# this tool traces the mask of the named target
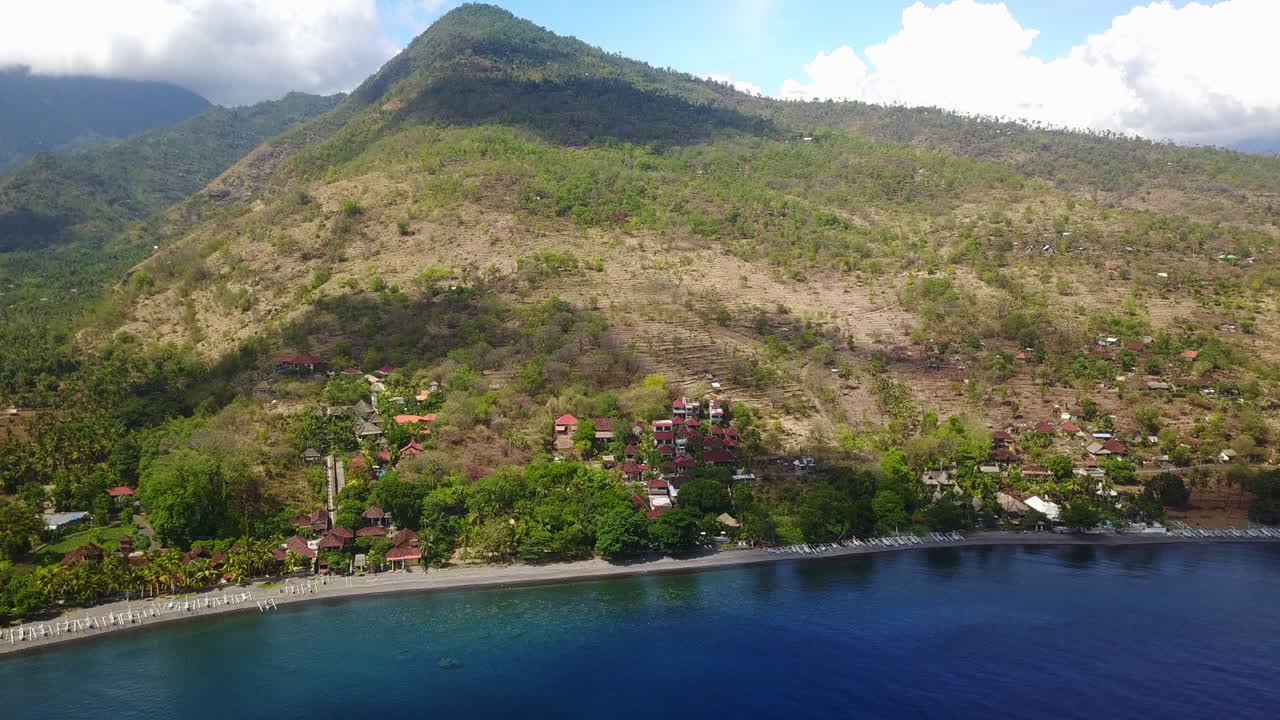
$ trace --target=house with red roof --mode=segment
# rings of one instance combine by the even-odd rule
[[[641,480],[643,473],[648,469],[643,465],[631,460],[629,460],[621,466],[621,472],[628,481],[637,482]]]
[[[638,450],[635,445],[630,444],[625,447],[623,455],[625,459],[630,460],[634,458],[638,455]]]
[[[293,526],[315,532],[322,532],[329,529],[329,517],[328,512],[322,508],[309,513],[303,514],[295,517],[290,521]]]
[[[1105,441],[1102,445],[1107,452],[1114,455],[1127,455],[1129,451],[1126,446],[1113,438]]]
[[[667,507],[656,507],[646,513],[646,517],[650,520],[655,520],[662,516],[669,508]]]
[[[1056,428],[1050,423],[1046,421],[1041,421],[1034,426],[1034,431],[1039,433],[1048,434],[1053,434],[1056,432]]]
[[[411,439],[408,444],[399,449],[401,458],[410,458],[420,456],[424,451],[423,446],[415,439]]]
[[[314,373],[323,369],[327,364],[322,358],[311,354],[301,354],[278,359],[274,367],[274,372],[278,375],[293,373]]]
[[[406,545],[394,547],[386,553],[385,558],[395,569],[398,562],[399,568],[406,571],[411,563],[415,564],[420,563],[422,556],[421,550],[416,546],[410,546]]]
[[[118,487],[113,487],[107,490],[106,493],[109,497],[116,498],[136,495],[136,491],[132,488],[125,486],[116,486]]]
[[[576,432],[580,421],[571,414],[564,414],[553,421],[553,446],[557,451],[566,452],[573,450],[573,436]]]
[[[64,567],[68,567],[85,562],[100,561],[105,557],[105,551],[100,547],[92,543],[87,543],[65,554],[60,564]]]
[[[738,462],[736,456],[730,451],[723,449],[712,449],[704,451],[702,458],[704,462],[720,466],[734,466]]]
[[[317,552],[309,546],[308,542],[296,535],[289,538],[284,544],[284,549],[314,560],[317,556]]]
[[[1016,462],[1018,458],[1017,454],[1009,448],[1003,447],[993,449],[990,456],[993,461],[1000,463],[1009,463]]]
[[[997,446],[1002,446],[1006,445],[1014,440],[1014,436],[1010,432],[1004,431],[997,431],[992,433],[993,443]]]
[[[417,547],[419,543],[417,533],[409,529],[402,529],[394,534],[391,539],[393,547]]]
[[[1198,350],[1184,350],[1180,355],[1181,358],[1189,361],[1193,361],[1197,359],[1199,354]]]
[[[595,431],[594,438],[604,440],[611,440],[615,439],[614,422],[613,418],[593,418],[591,421]]]
[[[385,365],[380,368],[373,371],[373,374],[384,378],[392,374],[395,370],[394,366]]]
[[[1075,423],[1070,421],[1065,421],[1061,426],[1061,430],[1065,432],[1072,433],[1076,433],[1080,432],[1080,428]]]

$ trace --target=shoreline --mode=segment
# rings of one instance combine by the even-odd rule
[[[19,627],[32,627],[147,608],[174,600],[169,596],[139,601],[118,601],[89,608],[69,610],[47,620],[6,628],[5,637],[0,640],[0,658],[26,655],[86,643],[97,642],[129,632],[174,626],[178,623],[253,611],[266,612],[322,600],[340,600],[408,593],[505,588],[735,568],[776,562],[817,560],[873,554],[934,549],[1030,545],[1043,546],[1120,546],[1188,544],[1251,544],[1280,543],[1273,538],[1189,538],[1167,535],[1079,535],[990,531],[974,533],[954,542],[928,542],[918,545],[886,547],[868,545],[835,549],[814,555],[776,554],[760,549],[729,550],[680,559],[668,557],[613,563],[596,558],[548,565],[493,565],[386,573],[356,577],[331,576],[325,583],[312,582],[315,591],[293,594],[284,587],[308,585],[308,578],[293,578],[264,589],[265,581],[243,586],[225,586],[179,596],[194,599],[214,598],[228,594],[249,593],[251,598],[242,604],[215,606],[192,611],[168,610],[139,623],[46,636],[11,643],[9,634]],[[260,611],[255,601],[275,601],[273,610]]]

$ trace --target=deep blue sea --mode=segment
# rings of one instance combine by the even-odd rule
[[[85,718],[505,718],[1008,718],[1280,718],[1280,547],[1256,545],[1190,545],[1154,547],[1016,547],[930,550],[685,574],[499,590],[481,590],[334,601],[123,635],[101,642],[0,661],[0,716],[7,720]],[[441,658],[453,658],[461,667],[441,668]]]

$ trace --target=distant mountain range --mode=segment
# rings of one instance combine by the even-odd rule
[[[87,149],[148,130],[178,123],[210,107],[209,101],[190,91],[168,83],[71,76],[32,75],[26,68],[0,69],[0,170],[10,167],[39,152]]]

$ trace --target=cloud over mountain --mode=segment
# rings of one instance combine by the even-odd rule
[[[1091,36],[1057,60],[1045,61],[1028,53],[1039,31],[1023,27],[1004,4],[957,0],[931,7],[918,2],[902,12],[902,27],[896,34],[860,54],[848,45],[820,53],[804,67],[806,79],[786,79],[780,96],[796,100],[831,98],[943,107],[969,113],[1012,117],[1068,126],[1113,130],[1194,143],[1231,143],[1246,138],[1280,135],[1280,84],[1269,77],[1280,64],[1280,45],[1271,36],[1280,24],[1280,2],[1269,0],[1229,0],[1212,5],[1194,3],[1178,8],[1166,1],[1138,7],[1114,19],[1107,31]]]
[[[325,93],[350,89],[399,49],[384,34],[374,0],[129,0],[125,2],[102,2],[98,0],[42,0],[7,6],[5,21],[0,24],[0,66],[20,64],[44,74],[77,74],[167,81],[187,87],[220,104],[242,104],[279,96],[291,90]]]

